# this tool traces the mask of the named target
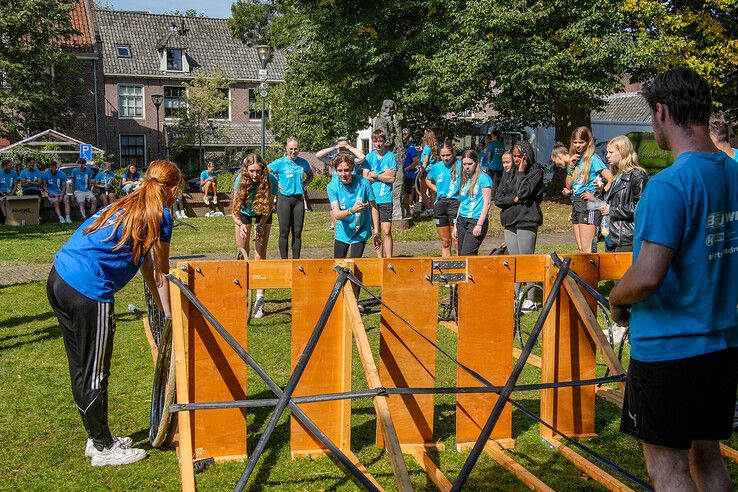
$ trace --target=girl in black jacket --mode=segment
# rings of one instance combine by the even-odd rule
[[[605,196],[606,205],[601,208],[602,215],[609,220],[609,234],[605,236],[606,251],[631,252],[633,247],[634,223],[634,212],[648,179],[647,171],[639,166],[637,155],[630,140],[625,136],[616,136],[608,143],[606,151],[607,160],[611,166],[616,166],[617,170],[610,187]]]

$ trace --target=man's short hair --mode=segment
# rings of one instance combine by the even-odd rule
[[[697,124],[708,125],[712,106],[712,98],[710,86],[705,79],[697,74],[694,70],[689,68],[679,67],[660,74],[645,88],[642,94],[653,112],[658,102],[668,107],[671,118],[677,126],[688,127]]]
[[[30,163],[31,162],[35,162],[35,157],[28,157],[26,160],[26,164]]]
[[[12,160],[10,159],[3,159],[2,162],[1,166],[6,166],[4,165],[11,164],[12,166]]]
[[[729,125],[721,113],[714,113],[710,116],[709,125],[709,133],[719,142],[724,143],[728,143],[730,134],[730,129]]]
[[[381,139],[386,141],[386,135],[384,131],[380,129],[377,129],[372,132],[372,140],[377,140]]]
[[[81,164],[85,164],[87,163],[86,159],[82,158],[78,158],[76,162],[78,165]]]

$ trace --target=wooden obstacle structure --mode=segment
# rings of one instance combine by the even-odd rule
[[[457,361],[489,381],[501,386],[510,375],[517,352],[513,345],[514,282],[542,282],[547,298],[558,270],[547,255],[454,258],[414,258],[335,260],[193,261],[180,263],[172,272],[244,349],[247,341],[247,290],[252,289],[292,289],[292,316],[291,350],[293,370],[306,345],[336,280],[335,265],[347,266],[367,287],[381,287],[382,302],[379,361],[374,361],[352,287],[345,285],[292,397],[298,398],[351,392],[352,345],[355,341],[370,390],[386,388],[373,396],[377,419],[377,445],[387,450],[399,490],[412,490],[403,455],[410,455],[441,491],[451,490],[452,484],[427,453],[444,447],[434,439],[434,394],[393,394],[392,388],[436,388],[436,349],[428,342],[437,340],[439,289],[446,284],[458,284]],[[200,403],[246,401],[246,364],[180,290],[172,286],[172,304],[178,406]],[[567,276],[543,328],[541,359],[528,361],[541,367],[543,384],[595,379],[597,351],[614,375],[623,374],[623,369],[596,322],[596,302]],[[183,491],[195,489],[193,461],[210,457],[218,461],[245,459],[250,451],[246,448],[246,404],[239,408],[185,409],[178,412],[179,432],[177,443]],[[541,426],[541,436],[590,476],[612,490],[631,490],[628,486],[560,442],[560,435],[579,438],[595,438],[595,399],[597,391],[612,402],[623,398],[620,392],[610,388],[598,390],[592,385],[542,389],[540,416],[560,432]],[[377,490],[383,490],[351,451],[351,399],[334,399],[297,405],[364,474]],[[497,400],[496,393],[461,393],[456,398],[456,445],[461,451],[474,445]],[[514,447],[511,404],[507,403],[483,451],[534,490],[552,489],[508,456],[504,450]],[[571,255],[571,269],[594,287],[598,281],[619,279],[631,263],[630,253]],[[330,452],[293,414],[290,424],[290,447],[293,458],[318,456]],[[483,386],[459,367],[457,388]]]

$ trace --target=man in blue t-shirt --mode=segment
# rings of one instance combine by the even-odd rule
[[[376,246],[377,257],[392,258],[393,244],[391,231],[393,210],[392,189],[397,171],[397,160],[395,154],[385,148],[386,136],[384,131],[379,129],[372,132],[372,141],[374,148],[366,157],[366,161],[364,169],[364,177],[371,183],[379,213],[383,240],[381,245]]]
[[[620,430],[642,440],[647,469],[656,490],[732,490],[730,479],[720,453],[719,440],[731,438],[738,371],[738,281],[738,166],[711,142],[708,129],[712,101],[709,84],[691,69],[679,68],[658,75],[643,93],[649,105],[656,140],[660,148],[671,150],[675,158],[673,165],[652,177],[635,212],[633,264],[611,292],[610,299],[614,321],[625,322],[627,306],[632,306],[631,328],[631,359]]]
[[[47,193],[47,197],[49,201],[53,206],[58,217],[60,223],[71,223],[69,201],[67,190],[67,175],[62,171],[58,170],[58,164],[55,162],[51,162],[46,172],[42,174],[42,178],[43,186]],[[60,203],[64,209],[64,213],[62,214]]]
[[[41,197],[42,195],[41,190],[42,182],[41,178],[42,172],[36,167],[35,158],[29,158],[26,163],[26,168],[21,171],[20,176],[20,183],[23,196],[34,196]]]
[[[414,187],[417,175],[419,163],[419,154],[410,139],[410,132],[408,128],[402,129],[402,139],[405,150],[405,156],[403,164],[403,187],[402,191],[404,199],[402,200],[403,212],[409,218],[412,214],[412,207],[417,198]]]
[[[6,197],[14,194],[15,196],[18,182],[18,175],[13,167],[12,161],[8,159],[2,161],[2,169],[0,169],[0,210],[2,213],[3,217],[7,217],[6,201]]]
[[[502,141],[502,134],[499,130],[495,130],[489,133],[489,141],[486,150],[486,157],[488,161],[488,172],[493,181],[494,186],[492,192],[492,199],[493,199],[503,173],[502,156],[505,152],[505,147]]]
[[[78,204],[80,213],[84,221],[88,218],[85,212],[85,202],[90,203],[90,216],[95,213],[97,206],[97,199],[91,191],[94,184],[95,172],[86,166],[86,160],[80,157],[77,161],[78,167],[72,170],[72,176],[74,184],[74,197]]]

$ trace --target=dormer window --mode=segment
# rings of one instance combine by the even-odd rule
[[[182,63],[183,53],[181,49],[166,49],[166,66],[167,71],[183,71],[183,65]]]
[[[116,45],[116,51],[118,58],[131,58],[131,53],[130,46],[128,45]]]

